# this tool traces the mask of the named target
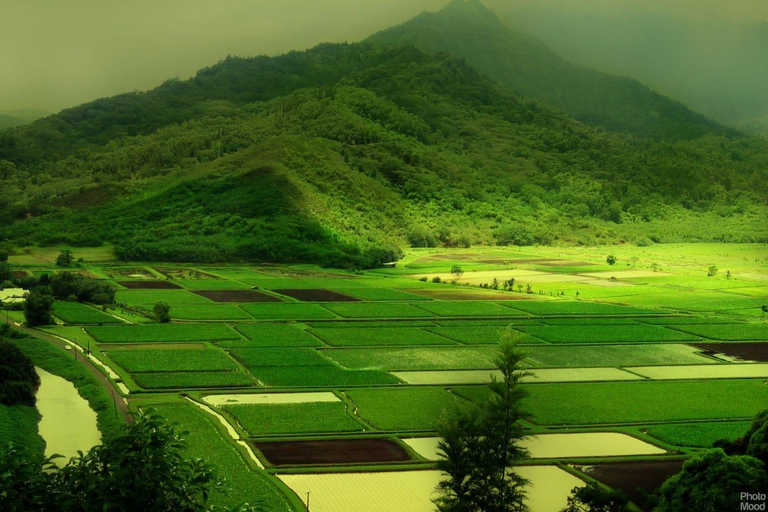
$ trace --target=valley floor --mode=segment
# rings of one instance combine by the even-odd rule
[[[312,512],[434,510],[430,498],[440,475],[435,470],[435,424],[443,412],[483,397],[494,365],[491,361],[501,336],[512,335],[527,352],[525,363],[533,374],[524,385],[529,394],[525,404],[534,419],[525,425],[532,457],[518,471],[534,482],[528,498],[534,512],[560,511],[571,489],[592,478],[623,489],[643,508],[638,485],[651,492],[692,454],[720,438],[736,438],[745,432],[749,420],[768,403],[768,325],[763,307],[768,303],[768,246],[752,244],[676,244],[644,247],[413,249],[395,267],[354,274],[308,266],[251,266],[242,264],[202,266],[109,262],[107,252],[93,251],[101,262],[85,263],[78,270],[115,284],[117,306],[104,310],[78,303],[56,303],[54,312],[61,324],[41,329],[93,354],[133,411],[153,409],[189,432],[190,453],[207,459],[233,486],[235,491],[212,498],[219,505],[259,501],[269,510],[303,510],[309,500]],[[35,274],[60,272],[45,255],[12,256],[13,267]],[[170,304],[171,324],[154,323],[151,309],[159,300]]]

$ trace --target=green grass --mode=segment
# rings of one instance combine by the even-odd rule
[[[464,317],[483,316],[514,316],[524,314],[514,309],[507,308],[493,302],[477,301],[435,301],[426,303],[419,304],[419,307],[439,316],[460,316]]]
[[[277,289],[326,289],[335,287],[350,288],[368,287],[364,279],[348,277],[337,278],[309,277],[303,276],[295,278],[271,277],[266,276],[257,278],[244,278],[239,280],[250,285],[272,290]]]
[[[240,339],[239,335],[227,325],[219,324],[148,324],[144,325],[98,326],[86,328],[87,332],[102,343],[143,342],[208,341],[234,339]]]
[[[173,306],[197,304],[214,304],[213,302],[201,296],[182,289],[174,289],[162,290],[121,290],[116,293],[115,301],[119,303],[124,303],[130,306],[141,306],[150,307],[158,302],[163,301]]]
[[[460,399],[444,390],[435,388],[420,388],[411,387],[407,388],[358,389],[345,392],[358,408],[357,414],[366,421],[379,429],[397,431],[428,430],[434,430],[441,415],[463,403]]]
[[[728,324],[706,325],[701,326],[693,325],[686,325],[676,326],[677,329],[711,339],[731,341],[768,340],[768,324],[748,324]]]
[[[331,311],[342,317],[349,318],[407,318],[430,317],[435,315],[406,303],[329,303],[324,306]]]
[[[85,348],[89,346],[94,347],[96,346],[96,340],[85,332],[82,327],[74,326],[57,326],[55,327],[43,327],[39,328],[41,331],[56,335],[76,343],[82,347]]]
[[[470,369],[484,369],[493,367],[492,360],[496,353],[495,349],[483,347],[422,347],[418,348],[391,348],[339,349],[323,350],[322,353],[346,368],[360,370],[383,370],[388,371]]]
[[[640,325],[637,320],[630,318],[618,318],[606,317],[586,318],[570,317],[568,318],[547,318],[540,320],[541,325],[558,326],[568,326],[591,325]]]
[[[174,283],[191,290],[232,290],[251,289],[249,285],[236,281],[224,279],[187,279],[183,280],[173,280]]]
[[[332,313],[320,306],[315,304],[289,303],[250,303],[239,306],[253,318],[261,320],[303,320],[332,319],[336,317]]]
[[[37,409],[33,407],[22,405],[7,406],[0,403],[0,449],[4,449],[9,443],[18,449],[27,450],[32,454],[37,455],[43,455],[45,448],[45,442],[38,433],[38,423],[40,419],[40,415]]]
[[[758,308],[766,302],[758,298],[722,292],[692,290],[687,292],[677,292],[659,295],[623,297],[615,297],[616,301],[633,305],[661,307],[687,311],[701,312],[710,311],[724,311],[748,308]]]
[[[388,288],[365,287],[347,287],[331,286],[329,289],[365,300],[373,301],[392,300],[404,301],[425,300],[429,298],[409,293],[400,290]]]
[[[190,305],[172,306],[170,314],[173,319],[190,320],[196,320],[200,321],[207,320],[250,320],[251,317],[241,309],[234,305],[228,304],[223,304],[217,305],[210,304],[206,305]]]
[[[647,429],[648,434],[670,444],[675,446],[698,447],[711,447],[717,440],[724,439],[732,441],[744,435],[750,427],[751,422],[717,422],[715,423],[700,423],[681,425],[664,425],[654,426]]]
[[[621,315],[652,314],[657,312],[653,310],[642,309],[610,304],[587,302],[582,301],[542,300],[524,300],[520,301],[509,301],[501,302],[504,306],[513,308],[518,310],[537,315]]]
[[[221,351],[214,349],[121,349],[106,351],[108,357],[129,372],[172,372],[195,371],[231,371],[237,369],[236,365]]]
[[[230,353],[240,361],[248,368],[259,367],[287,367],[331,365],[332,363],[312,348],[235,348],[230,350]]]
[[[675,365],[688,364],[699,364],[716,363],[713,360],[700,356],[697,349],[686,345],[674,344],[650,344],[646,345],[614,345],[592,346],[538,346],[526,348],[527,354],[526,360],[536,366],[543,367],[592,367],[605,366],[609,367],[624,366]]]
[[[219,342],[219,345],[225,347],[251,347],[255,348],[266,347],[303,347],[322,346],[322,343],[316,338],[305,331],[291,324],[276,324],[265,323],[261,324],[239,324],[234,326],[236,330],[242,333],[249,340],[231,340]]]
[[[627,423],[638,423],[656,421],[752,418],[768,404],[768,387],[759,379],[718,380],[665,382],[661,381],[548,384],[524,385],[530,395],[523,404],[532,414],[534,423],[545,425],[585,425]],[[474,389],[465,387],[456,388],[459,393],[470,398],[476,398],[487,394],[487,389],[475,385]]]
[[[88,306],[77,302],[58,301],[53,304],[53,314],[66,323],[73,324],[88,324],[111,323],[123,323],[122,321],[112,316]]]
[[[360,329],[327,327],[313,329],[309,331],[329,345],[334,346],[378,346],[401,345],[448,345],[455,344],[454,341],[419,328],[397,327],[365,328]]]
[[[533,326],[519,327],[519,329],[538,338],[555,343],[593,343],[616,342],[650,342],[673,341],[692,341],[700,339],[696,336],[658,326],[650,325],[572,325],[570,326]]]
[[[698,325],[711,324],[726,324],[734,322],[731,318],[715,317],[689,316],[685,316],[675,317],[670,316],[666,317],[649,317],[636,320],[641,323],[657,325],[669,325],[676,326],[682,324]]]
[[[165,404],[153,406],[156,412],[172,422],[177,422],[180,428],[189,432],[186,437],[188,445],[187,450],[188,457],[201,458],[213,467],[218,477],[226,479],[232,488],[224,492],[211,493],[210,504],[230,507],[245,502],[260,503],[271,512],[293,512],[291,505],[272,480],[265,472],[251,467],[247,464],[240,452],[229,442],[223,438],[220,429],[216,424],[217,420],[211,418],[191,404],[180,403],[178,404]]]
[[[176,389],[254,386],[254,381],[244,374],[240,372],[210,371],[191,371],[187,372],[172,372],[138,373],[132,375],[134,381],[144,389]]]
[[[498,345],[503,337],[508,331],[507,327],[501,325],[497,326],[489,326],[483,325],[473,326],[448,326],[428,329],[429,331],[455,340],[462,343],[471,345],[484,344]],[[509,331],[514,335],[517,333],[519,343],[530,344],[535,344],[544,343],[543,341],[533,336],[514,330]]]
[[[401,382],[388,373],[373,370],[369,371],[365,370],[358,371],[352,370],[346,370],[333,365],[325,366],[277,367],[257,367],[249,368],[249,372],[268,386],[277,387],[323,387],[360,386],[397,384]]]
[[[266,435],[314,433],[333,433],[362,431],[364,427],[345,411],[346,404],[342,402],[324,402],[319,403],[240,405],[223,406],[221,408],[232,416],[250,434],[255,436]]]

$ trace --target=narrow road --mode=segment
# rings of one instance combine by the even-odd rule
[[[129,411],[127,403],[122,399],[119,391],[111,380],[106,377],[87,357],[85,354],[76,349],[72,348],[67,352],[74,353],[74,358],[86,367],[113,398],[120,415],[125,423],[130,423],[133,419]],[[58,338],[36,330],[25,327],[15,322],[11,321],[11,325],[19,331],[29,336],[44,340],[66,350],[67,344]]]

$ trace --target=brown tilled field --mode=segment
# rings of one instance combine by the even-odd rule
[[[216,302],[282,302],[279,298],[267,294],[252,290],[197,290],[192,292]]]
[[[351,296],[325,289],[275,289],[274,292],[305,302],[345,302],[360,301],[360,299]]]
[[[706,354],[710,355],[721,354],[747,361],[751,361],[768,362],[768,342],[742,342],[738,343],[715,343],[693,344],[694,347],[704,350]]]
[[[648,507],[643,493],[638,488],[647,493],[652,493],[662,485],[668,478],[682,470],[683,460],[675,461],[654,461],[598,464],[584,469],[586,473],[600,482],[614,489],[618,489],[624,492],[630,499],[644,510],[649,510],[653,507]]]
[[[412,460],[406,450],[396,442],[384,439],[352,439],[344,440],[301,441],[271,442],[254,443],[255,447],[262,452],[269,462],[276,466],[285,465],[382,463],[389,462],[399,462]]]

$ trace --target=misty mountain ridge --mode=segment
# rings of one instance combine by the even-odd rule
[[[411,44],[427,52],[445,51],[466,60],[483,73],[509,87],[516,93],[539,99],[563,110],[579,121],[611,131],[664,140],[675,140],[697,138],[709,133],[734,135],[735,130],[724,127],[678,102],[659,94],[633,79],[611,75],[573,64],[561,58],[539,39],[508,28],[498,17],[478,0],[453,0],[441,11],[423,13],[410,21],[375,34],[368,40],[378,44]]]
[[[651,243],[679,241],[768,241],[765,223],[768,180],[765,140],[709,132],[698,139],[657,141],[595,129],[542,102],[518,95],[448,53],[426,53],[412,46],[368,43],[327,44],[277,57],[229,58],[200,71],[190,80],[171,80],[150,91],[100,99],[0,133],[0,237],[18,245],[67,243],[80,246],[114,243],[119,256],[128,260],[195,261],[305,261],[334,266],[367,267],[395,258],[401,245],[540,244]],[[487,17],[489,12],[476,3],[452,3],[447,18],[466,16],[457,9],[472,9]]]
[[[636,78],[667,95],[720,122],[741,127],[740,123],[768,114],[768,96],[764,93],[768,79],[768,21],[759,19],[716,17],[691,10],[683,12],[667,12],[652,5],[641,3],[615,3],[611,9],[603,9],[603,4],[591,2],[550,2],[489,0],[503,21],[515,29],[527,32],[543,40],[562,56],[581,65]]]

